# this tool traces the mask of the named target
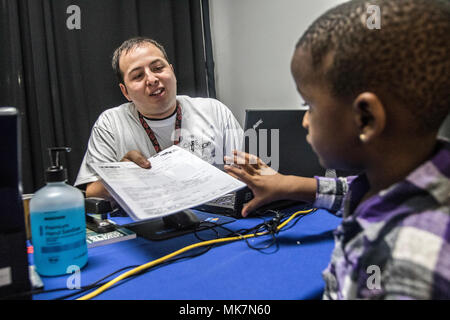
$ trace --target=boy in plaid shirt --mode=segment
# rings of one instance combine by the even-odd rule
[[[302,124],[308,131],[307,139],[317,154],[322,165],[327,168],[362,170],[362,174],[353,177],[332,179],[323,177],[307,178],[279,174],[252,155],[235,152],[234,165],[225,167],[229,173],[247,183],[254,193],[254,199],[243,208],[243,216],[266,203],[281,199],[292,199],[312,202],[315,207],[325,208],[343,217],[342,222],[335,232],[335,247],[329,265],[323,274],[326,283],[323,299],[450,299],[450,143],[436,139],[440,126],[450,109],[450,2],[446,0],[353,0],[331,9],[315,21],[298,42],[291,63],[291,70],[299,92],[309,107]]]

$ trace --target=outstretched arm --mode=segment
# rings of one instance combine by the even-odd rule
[[[253,155],[235,150],[233,152],[234,158],[225,157],[225,162],[230,165],[225,165],[225,170],[231,175],[247,184],[254,194],[254,198],[243,207],[241,215],[245,217],[251,212],[268,203],[279,200],[286,199],[310,202],[314,202],[317,188],[317,183],[316,179],[289,175],[283,175],[277,172],[268,166],[260,159]]]

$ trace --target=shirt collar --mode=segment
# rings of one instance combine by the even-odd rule
[[[450,143],[446,141],[438,141],[436,150],[429,159],[413,171],[403,180],[398,182],[361,203],[361,200],[369,189],[369,183],[366,174],[361,174],[350,183],[349,187],[349,191],[344,202],[344,219],[350,217],[370,223],[374,223],[390,219],[400,214],[404,214],[407,209],[401,205],[410,199],[417,197],[433,197],[437,202],[442,203],[449,201],[450,195]]]

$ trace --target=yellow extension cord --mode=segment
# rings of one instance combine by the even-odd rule
[[[245,239],[268,234],[269,232],[265,231],[265,232],[258,233],[240,236],[236,236],[232,237],[215,239],[201,242],[190,245],[171,253],[158,259],[149,262],[124,273],[113,279],[94,291],[77,299],[78,300],[88,300],[96,296],[105,291],[118,282],[128,277],[159,264],[169,259],[192,249],[208,245]],[[301,214],[306,214],[311,212],[315,209],[310,209],[312,210],[298,211],[293,214],[286,220],[277,227],[277,232],[281,229],[295,217]]]

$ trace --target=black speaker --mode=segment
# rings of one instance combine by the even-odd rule
[[[21,162],[20,123],[19,114],[16,108],[10,107],[0,107],[0,135],[1,139],[0,148],[0,299],[6,299],[13,297],[24,299],[30,299],[31,295],[23,294],[30,291],[30,283],[28,269],[28,262],[26,246],[26,234],[23,203],[22,198],[21,171]]]

